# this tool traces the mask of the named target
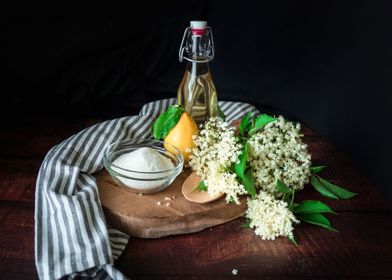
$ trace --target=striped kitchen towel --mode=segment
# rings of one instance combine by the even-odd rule
[[[52,148],[46,156],[40,168],[36,185],[35,216],[35,257],[38,274],[41,279],[58,279],[65,276],[71,279],[77,276],[98,279],[128,279],[112,265],[126,247],[129,236],[108,226],[100,202],[98,190],[93,174],[103,168],[103,154],[106,147],[114,141],[133,138],[151,138],[150,128],[155,118],[169,106],[176,103],[176,99],[165,99],[146,104],[138,116],[125,117],[107,121],[94,125],[74,135]],[[240,118],[249,111],[257,112],[256,108],[249,104],[236,102],[223,101],[218,103],[227,117],[227,121]]]

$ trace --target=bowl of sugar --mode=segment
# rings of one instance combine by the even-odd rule
[[[180,150],[174,146],[159,140],[147,139],[129,139],[112,143],[104,151],[103,163],[105,168],[114,180],[123,186],[137,193],[143,193],[145,194],[158,192],[168,187],[182,171],[184,163],[184,157]],[[164,145],[170,145],[172,149],[169,151],[164,148]]]

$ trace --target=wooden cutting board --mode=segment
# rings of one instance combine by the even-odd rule
[[[168,188],[163,191],[154,194],[140,195],[131,191],[115,182],[105,169],[95,174],[98,186],[100,197],[107,223],[112,226],[132,236],[144,238],[157,238],[171,235],[191,233],[200,231],[204,229],[230,221],[244,215],[246,208],[246,199],[242,198],[240,206],[233,203],[227,204],[223,198],[213,202],[205,204],[199,204],[186,200],[183,196],[181,191],[182,183],[190,173],[189,169],[185,169]],[[171,197],[171,201],[166,199]],[[161,205],[157,205],[159,201]]]

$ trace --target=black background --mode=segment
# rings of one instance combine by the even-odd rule
[[[25,10],[17,13],[3,13],[1,20],[1,58],[3,72],[1,85],[1,126],[26,125],[37,117],[51,119],[109,118],[135,114],[146,101],[175,96],[186,65],[178,63],[178,47],[184,30],[191,19],[205,19],[212,26],[216,47],[216,59],[210,64],[220,100],[239,100],[253,103],[263,110],[274,111],[302,121],[334,143],[338,149],[347,153],[379,189],[392,198],[392,186],[389,179],[391,164],[391,126],[390,121],[392,85],[392,1],[290,1],[261,2],[243,1],[144,1],[130,8],[107,8],[104,12],[80,11],[65,12],[60,9],[50,12]]]

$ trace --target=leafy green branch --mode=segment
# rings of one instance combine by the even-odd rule
[[[244,187],[248,194],[252,197],[256,196],[255,182],[253,174],[253,168],[248,164],[249,150],[249,146],[247,142],[245,142],[244,146],[241,153],[239,157],[239,162],[235,164],[234,165],[234,172],[237,176],[237,179],[241,185],[242,183]]]
[[[251,117],[252,113],[253,112],[248,112],[241,120],[239,128],[239,132],[241,136],[245,138],[254,134],[258,131],[262,129],[266,125],[271,122],[275,121],[278,119],[266,114],[262,114],[257,116],[253,118]]]
[[[322,227],[329,230],[337,232],[328,219],[324,214],[333,214],[337,215],[338,214],[326,204],[320,201],[314,200],[306,200],[299,203],[294,202],[295,190],[288,187],[283,181],[277,180],[276,185],[276,190],[283,195],[283,199],[288,205],[289,210],[300,220],[306,223]],[[287,237],[291,242],[297,245],[294,235],[293,236]]]
[[[248,194],[253,198],[256,194],[255,181],[253,168],[248,164],[249,152],[249,146],[247,142],[250,136],[260,130],[266,125],[271,122],[277,120],[277,119],[273,117],[266,114],[262,114],[252,118],[252,112],[248,112],[241,120],[239,127],[240,141],[243,142],[243,148],[239,157],[239,162],[235,164],[232,169],[232,172],[236,174],[238,182],[243,185]]]
[[[328,198],[337,200],[340,199],[349,199],[359,194],[355,193],[334,184],[322,178],[318,175],[316,175],[326,167],[324,166],[315,166],[310,168],[312,173],[310,180],[312,186],[322,195]]]

